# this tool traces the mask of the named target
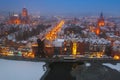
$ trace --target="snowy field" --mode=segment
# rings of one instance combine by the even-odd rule
[[[40,80],[40,79],[43,75],[45,72],[42,67],[45,63],[43,62],[34,62],[22,61],[18,61],[8,60],[0,59],[0,80]]]

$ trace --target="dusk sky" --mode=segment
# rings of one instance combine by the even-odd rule
[[[53,15],[65,14],[66,15],[92,15],[97,14],[101,12],[105,13],[107,15],[113,15],[120,16],[120,0],[0,0],[0,9],[1,13],[3,11],[9,11],[20,12],[23,7],[26,7],[30,13],[39,13],[43,15],[45,14],[46,15],[52,14]]]

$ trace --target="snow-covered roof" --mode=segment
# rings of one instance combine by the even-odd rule
[[[85,42],[89,42],[93,44],[106,44],[111,43],[109,41],[104,39],[105,38],[95,39],[89,38],[91,39],[85,38]]]
[[[64,42],[64,39],[56,39],[53,43],[54,46],[57,47],[62,47],[62,43]]]
[[[116,40],[113,44],[120,44],[120,41]]]
[[[60,42],[64,42],[64,39],[56,39],[56,41]]]

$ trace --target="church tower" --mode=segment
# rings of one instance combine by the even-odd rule
[[[22,11],[21,16],[21,20],[22,24],[28,24],[29,22],[29,17],[28,12],[26,8],[23,8]]]
[[[8,23],[11,24],[29,24],[30,22],[30,21],[27,9],[25,8],[23,8],[21,13],[20,14],[16,14],[12,13],[13,14],[9,13],[9,18]]]
[[[101,12],[100,17],[98,20],[98,24],[97,22],[98,27],[102,27],[105,26],[104,17],[103,16],[103,12],[102,14]]]
[[[28,16],[28,12],[26,8],[23,8],[22,11],[22,17],[27,17]]]
[[[101,13],[97,23],[96,34],[97,35],[101,34],[100,33],[100,27],[106,26],[105,25],[105,21],[104,20],[103,13]]]

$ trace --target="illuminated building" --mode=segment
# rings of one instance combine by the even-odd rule
[[[95,31],[97,36],[98,35],[100,34],[100,27],[106,26],[105,25],[105,23],[104,18],[102,12],[99,19],[98,19],[96,31]]]
[[[26,8],[23,8],[22,10],[21,19],[21,23],[24,24],[29,24],[30,23],[29,20],[28,12]]]
[[[100,33],[100,28],[98,26],[96,29],[96,35],[99,35]]]
[[[21,22],[19,15],[15,14],[11,14],[13,15],[10,15],[10,18],[9,23],[12,24],[20,24]]]
[[[38,49],[38,45],[36,44],[32,44],[32,53],[36,55]]]
[[[102,13],[101,12],[100,18],[99,18],[97,23],[98,27],[100,27],[105,26],[105,23],[104,18]]]
[[[9,14],[10,18],[9,16],[9,20],[8,23],[11,24],[29,24],[30,22],[27,9],[25,8],[23,8],[22,11],[22,13],[18,15],[19,14],[16,14],[12,13],[14,14]]]
[[[72,54],[75,55],[77,54],[77,42],[73,42],[72,50]]]
[[[71,55],[72,53],[72,48],[73,44],[72,41],[68,40],[64,41],[63,47],[64,45],[63,49],[64,47],[63,51],[64,49],[63,53],[66,55]]]
[[[23,8],[22,11],[22,15],[23,17],[27,17],[28,16],[28,12],[26,8]]]

